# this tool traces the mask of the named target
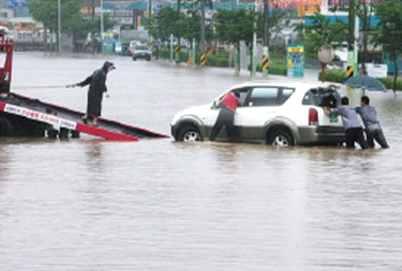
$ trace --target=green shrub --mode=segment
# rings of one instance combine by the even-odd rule
[[[284,64],[277,64],[273,63],[270,67],[269,70],[269,74],[278,75],[287,75],[287,66]]]
[[[287,68],[285,64],[278,64],[272,63],[269,68],[268,73],[274,75],[282,75],[286,76],[287,74]],[[262,72],[262,68],[260,64],[258,64],[256,69],[258,72]],[[251,66],[249,66],[249,70],[251,70]]]
[[[229,59],[227,54],[225,53],[215,53],[217,54],[212,54],[208,55],[208,60],[207,64],[208,66],[217,67],[228,67],[229,65],[228,59]]]
[[[229,67],[229,56],[227,52],[216,52],[218,53],[209,54],[208,59],[207,66],[214,67]],[[287,68],[286,63],[283,62],[283,58],[276,57],[272,59],[272,63],[269,69],[269,74],[278,75],[287,75]],[[170,59],[170,50],[165,48],[159,50],[159,55],[160,59]],[[180,62],[187,62],[189,56],[186,51],[182,50],[180,53],[180,59],[179,57]],[[196,60],[198,65],[200,60],[200,55],[201,54],[197,53]],[[257,67],[257,71],[261,71],[261,68],[259,64]]]
[[[166,49],[160,49],[159,52],[159,58],[162,59],[170,59],[170,51]],[[158,53],[155,51],[152,53],[155,55]]]
[[[344,82],[347,78],[346,72],[344,70],[340,69],[334,69],[332,70],[325,70],[324,72],[320,72],[319,76],[319,80],[322,81],[326,81],[331,82],[340,83]]]
[[[159,58],[162,59],[170,59],[170,49],[160,49],[159,52]],[[187,62],[188,58],[188,52],[187,52],[183,50],[179,52],[179,62]],[[156,56],[158,52],[157,51],[153,51],[153,55]],[[176,52],[173,52],[173,57],[175,60],[176,54]]]
[[[385,86],[388,89],[393,89],[393,77],[389,77],[385,78],[379,79]],[[396,90],[398,91],[402,91],[402,78],[398,78],[396,86]]]
[[[319,79],[321,81],[326,81],[330,82],[343,83],[346,79],[347,81],[347,76],[344,70],[339,69],[336,69],[332,70],[327,70],[324,72],[320,72]],[[386,77],[388,78],[383,78],[379,79],[385,86],[388,89],[393,89],[393,78],[391,77]],[[398,78],[396,90],[401,91],[402,91],[402,78]]]

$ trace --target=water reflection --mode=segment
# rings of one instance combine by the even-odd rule
[[[104,142],[96,140],[91,141],[85,142],[84,146],[84,150],[86,155],[86,162],[87,170],[95,172],[100,173],[104,170],[104,160],[102,154],[103,156],[103,146]]]
[[[14,141],[0,140],[0,270],[254,270],[329,270],[397,270],[402,264],[401,228],[402,184],[400,180],[401,164],[402,100],[383,95],[370,94],[382,121],[384,130],[391,146],[390,150],[353,151],[338,148],[302,147],[280,150],[263,145],[210,143],[188,144],[173,143],[169,140],[145,141],[129,144],[82,139],[63,142],[18,140]],[[130,59],[118,58],[114,61],[119,68],[108,80],[112,98],[104,101],[104,115],[169,134],[169,122],[175,113],[185,107],[210,101],[226,88],[239,81],[226,72],[213,70],[189,71],[183,68],[169,69],[147,62],[133,63]],[[83,70],[90,71],[99,64],[96,60],[46,59],[31,56],[19,58],[17,53],[16,80],[26,85],[44,85],[43,78],[50,80],[47,85],[58,85],[66,80],[74,82],[81,79]],[[84,109],[86,91],[64,92],[26,90],[25,94],[80,110]],[[39,68],[32,71],[32,62]]]

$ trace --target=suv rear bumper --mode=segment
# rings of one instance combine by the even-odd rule
[[[298,144],[326,144],[333,145],[338,144],[344,141],[345,134],[343,127],[325,126],[305,126],[298,128],[299,135],[299,139]]]

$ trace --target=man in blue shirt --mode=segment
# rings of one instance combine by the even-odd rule
[[[374,107],[370,105],[370,100],[368,96],[363,96],[361,99],[361,106],[356,108],[357,113],[360,114],[364,124],[367,137],[368,145],[370,148],[374,148],[375,144],[374,145],[374,140],[383,148],[389,148],[388,144],[383,133],[380,123],[377,116],[377,113]]]
[[[349,99],[346,97],[342,97],[341,102],[341,106],[332,110],[334,112],[338,113],[342,117],[343,125],[345,129],[345,139],[347,148],[355,148],[355,142],[359,144],[363,150],[368,148],[367,142],[364,137],[363,130],[358,117],[357,113],[355,109],[349,106]]]

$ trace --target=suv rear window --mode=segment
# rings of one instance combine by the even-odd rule
[[[305,96],[303,97],[302,104],[305,105],[323,106],[336,107],[339,103],[341,98],[336,89],[332,88],[313,88],[306,92]]]

